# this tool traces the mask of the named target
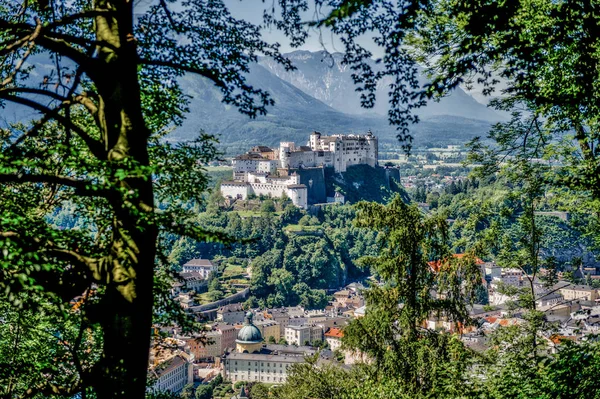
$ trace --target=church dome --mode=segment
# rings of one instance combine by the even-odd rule
[[[245,323],[238,333],[238,336],[236,342],[241,343],[261,343],[263,339],[260,330],[252,323],[253,315],[250,311],[246,314]]]

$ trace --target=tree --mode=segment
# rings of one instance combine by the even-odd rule
[[[264,384],[260,383],[256,383],[254,384],[253,384],[250,390],[250,395],[249,395],[251,399],[268,399],[269,397],[269,387]]]
[[[261,205],[261,212],[268,213],[273,213],[276,211],[275,206],[275,205],[272,199],[267,199],[263,201]]]
[[[362,264],[376,269],[385,282],[385,286],[373,286],[364,292],[367,308],[365,317],[352,320],[344,330],[343,344],[351,350],[358,351],[368,357],[372,363],[367,374],[374,376],[379,380],[393,379],[401,388],[406,396],[427,396],[430,391],[451,396],[454,389],[465,389],[466,351],[456,337],[421,328],[423,322],[431,315],[442,314],[457,325],[468,321],[467,298],[474,298],[475,290],[481,283],[480,272],[472,255],[459,258],[450,255],[448,243],[447,225],[444,216],[424,217],[418,207],[405,205],[398,195],[388,205],[360,202],[357,206],[356,226],[380,231],[381,248],[378,256],[361,258]]]
[[[213,396],[213,386],[211,385],[200,385],[196,388],[195,397],[197,399],[211,399]]]
[[[86,0],[78,2],[48,1],[1,4],[0,9],[0,105],[14,103],[40,113],[36,121],[14,125],[11,131],[2,131],[0,166],[2,198],[0,236],[4,253],[11,254],[2,260],[2,291],[42,290],[66,303],[94,285],[96,297],[83,307],[85,326],[101,328],[103,356],[92,366],[79,370],[72,385],[55,386],[50,379],[35,391],[72,396],[91,387],[99,398],[142,398],[145,392],[153,308],[155,288],[158,234],[168,232],[200,240],[224,238],[185,221],[191,216],[178,206],[178,201],[199,201],[207,181],[200,165],[214,158],[214,146],[205,137],[194,143],[174,146],[160,139],[181,121],[187,104],[176,82],[183,73],[195,73],[213,82],[223,94],[223,101],[251,116],[264,113],[272,101],[267,93],[246,84],[244,75],[258,54],[268,55],[288,66],[276,46],[262,41],[258,27],[232,17],[222,2],[193,0],[172,11],[170,1],[159,1],[134,19],[134,2],[119,0]],[[71,200],[87,228],[80,231],[63,231],[52,226],[44,216]],[[281,20],[277,25],[301,41],[303,34]],[[14,294],[9,297],[15,306],[23,305]],[[49,67],[43,71],[35,66],[41,62]],[[169,204],[158,210],[154,203]],[[290,7],[282,2],[284,12]],[[11,390],[7,396],[20,394]]]
[[[180,394],[180,398],[183,399],[194,399],[194,386],[193,384],[189,384],[185,386],[184,387]]]

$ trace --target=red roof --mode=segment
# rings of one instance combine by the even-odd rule
[[[428,262],[428,264],[432,269],[435,272],[439,272],[441,262],[439,260],[437,261],[432,261]],[[453,254],[452,256],[453,258],[460,259],[464,257],[466,255],[463,253],[461,254]],[[481,265],[485,264],[485,262],[479,258],[475,258],[475,262],[477,265]]]
[[[331,328],[324,334],[326,337],[335,338],[342,338],[344,335],[342,330],[338,328]]]
[[[491,317],[486,317],[485,319],[488,323],[492,324],[496,322],[497,320],[497,318],[495,317],[493,317],[489,316]]]
[[[560,341],[567,340],[576,341],[576,337],[572,336],[567,336],[554,334],[550,336],[550,340],[555,344],[559,344],[562,342]]]

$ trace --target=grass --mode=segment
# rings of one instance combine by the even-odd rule
[[[311,232],[323,230],[321,226],[303,226],[296,224],[291,224],[287,226],[284,229],[293,232],[297,232],[304,231]]]
[[[232,170],[232,167],[226,166],[206,166],[205,169],[210,172],[211,171],[228,171]]]
[[[239,216],[243,218],[248,217],[258,217],[262,216],[263,213],[259,211],[245,210],[243,211],[235,211]],[[277,216],[281,215],[282,212],[277,211],[277,212],[272,213]]]
[[[240,266],[228,265],[224,271],[222,277],[224,279],[240,278],[241,277],[245,274],[245,270],[244,268]]]

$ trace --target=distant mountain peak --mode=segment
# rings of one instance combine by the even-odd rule
[[[294,65],[297,69],[293,71],[288,71],[271,58],[261,58],[258,62],[281,79],[291,84],[305,93],[323,102],[329,106],[341,112],[353,115],[359,114],[385,116],[388,110],[388,99],[389,85],[394,82],[390,76],[379,81],[376,91],[376,104],[371,110],[361,107],[360,98],[351,76],[352,72],[348,66],[343,65],[341,61],[343,54],[320,51],[313,52],[305,50],[297,50],[290,53],[284,54]],[[443,98],[438,102],[432,102],[415,112],[422,118],[426,118],[444,115],[483,120],[489,122],[497,122],[505,118],[479,102],[460,88],[456,88],[449,96]],[[371,60],[373,69],[380,69],[375,60]],[[423,75],[420,80],[426,81]]]

